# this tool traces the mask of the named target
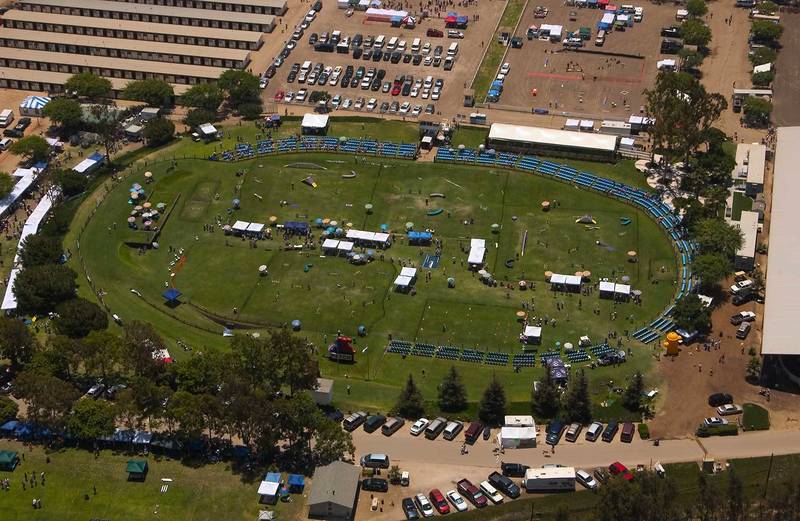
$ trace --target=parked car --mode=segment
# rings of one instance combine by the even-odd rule
[[[368,417],[364,424],[363,428],[365,432],[371,433],[375,431],[381,427],[386,421],[386,417],[382,415],[373,415]],[[341,97],[338,95],[336,95],[332,104],[334,108],[337,108],[340,102]],[[338,97],[339,101],[336,101]]]
[[[554,445],[558,444],[561,438],[565,425],[563,421],[559,420],[554,420],[550,422],[547,428],[546,443],[550,445]]]
[[[593,422],[587,429],[585,436],[586,440],[594,442],[600,437],[603,431],[603,424],[600,422]]]
[[[455,490],[449,490],[446,495],[449,501],[458,512],[462,512],[468,509],[466,502],[460,494]]]
[[[730,320],[731,324],[738,326],[744,322],[753,322],[756,318],[756,314],[751,311],[741,311],[731,316]]]
[[[390,465],[390,459],[388,455],[380,453],[370,453],[363,455],[360,461],[361,466],[367,468],[377,468],[388,469]]]
[[[609,467],[609,473],[613,476],[620,476],[627,481],[632,481],[634,478],[633,474],[630,472],[626,466],[619,462],[613,462]]]
[[[611,420],[607,425],[602,435],[602,440],[605,442],[612,442],[616,434],[619,429],[619,424],[616,420]]]
[[[439,489],[434,489],[430,491],[429,496],[431,502],[436,510],[442,515],[450,513],[450,506],[444,496]]]
[[[431,37],[443,37],[444,35],[443,31],[436,29],[432,28],[428,28],[426,32],[426,36]]]
[[[480,489],[483,494],[487,497],[495,504],[499,504],[503,503],[504,499],[497,489],[488,481],[482,481],[480,484]]]
[[[467,479],[462,479],[457,484],[457,491],[464,496],[478,508],[482,508],[488,505],[488,500],[480,490]]]
[[[509,463],[501,462],[501,471],[504,476],[513,477],[524,477],[527,470],[528,470],[529,466],[517,463]]]
[[[729,423],[728,420],[718,417],[708,417],[704,419],[703,424],[707,427],[714,427],[726,425]]]
[[[736,338],[741,339],[746,339],[750,332],[752,328],[752,324],[749,322],[743,322],[738,326],[736,333]]]
[[[734,402],[732,395],[725,393],[716,393],[709,396],[708,401],[708,405],[712,407],[717,407],[722,405],[731,404]]]
[[[404,498],[401,503],[402,508],[407,520],[411,521],[414,520],[418,520],[420,517],[417,509],[414,502],[411,498]]]
[[[590,490],[595,490],[598,486],[598,482],[586,471],[579,468],[576,472],[576,481],[582,485],[586,488]]]
[[[519,486],[508,477],[497,472],[493,472],[488,477],[489,483],[494,487],[510,498],[515,499],[519,497],[521,492]]]
[[[678,26],[672,26],[666,27],[661,29],[660,35],[663,37],[674,38],[681,38],[681,28]]]
[[[411,426],[410,431],[412,435],[417,436],[423,433],[429,422],[429,420],[425,418],[420,418]],[[374,105],[375,100],[373,97],[369,102]]]
[[[434,513],[433,507],[431,503],[425,495],[419,492],[415,497],[415,503],[418,509],[424,517],[433,517]]]
[[[726,404],[720,406],[716,409],[719,415],[722,416],[739,414],[743,412],[743,410],[741,406],[734,404]]]
[[[373,492],[388,492],[388,482],[386,479],[378,478],[367,478],[362,481],[362,490]]]
[[[489,439],[491,435],[491,427],[489,426],[485,426],[483,431],[483,435],[482,436],[484,441],[489,440]],[[432,107],[434,106],[429,104],[430,105],[427,106]]]
[[[97,382],[88,390],[86,394],[90,397],[96,399],[102,396],[105,390],[106,386],[101,382]]]
[[[609,472],[603,468],[596,468],[593,473],[594,477],[596,478],[599,483],[605,484],[608,480],[610,476]]]

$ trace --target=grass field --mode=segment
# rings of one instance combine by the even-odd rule
[[[742,211],[748,211],[752,210],[753,199],[740,192],[734,192],[733,194],[732,217],[731,215],[732,220],[737,221],[741,220],[741,215]]]
[[[768,430],[770,427],[769,411],[766,409],[756,404],[748,403],[743,404],[742,426],[745,431],[758,430]]]
[[[525,303],[537,319],[556,319],[543,333],[542,352],[586,334],[599,344],[612,331],[618,331],[624,348],[634,347],[634,356],[620,368],[600,368],[589,371],[599,417],[625,415],[604,383],[649,369],[652,357],[624,338],[624,333],[652,320],[672,299],[676,269],[672,248],[657,224],[629,205],[553,181],[517,172],[462,166],[367,159],[356,162],[350,156],[315,154],[269,157],[233,164],[179,158],[206,155],[214,146],[183,141],[165,154],[180,159],[144,164],[102,200],[80,239],[80,253],[71,260],[79,274],[86,270],[109,308],[124,319],[150,321],[173,346],[178,339],[196,349],[225,348],[221,323],[240,322],[255,331],[301,319],[305,335],[318,346],[327,346],[339,330],[352,336],[359,325],[367,326],[368,336],[356,340],[360,358],[354,366],[341,366],[320,358],[322,373],[353,386],[351,395],[344,394],[344,383],[337,386],[335,401],[342,408],[363,407],[385,411],[391,406],[407,373],[415,374],[432,406],[440,378],[453,362],[383,354],[389,337],[513,354],[520,351],[518,336],[523,328],[514,315]],[[409,246],[401,232],[381,260],[357,267],[341,257],[321,257],[319,251],[283,251],[283,240],[246,241],[202,228],[216,219],[266,222],[272,214],[282,221],[329,218],[367,230],[377,230],[382,223],[399,233],[410,220],[418,230],[430,228],[441,241],[440,266],[419,277],[414,295],[393,292],[392,283],[402,262],[419,266],[424,254],[435,254],[434,247]],[[596,294],[579,295],[551,292],[542,277],[545,270],[566,273],[591,270],[594,279],[626,277],[645,293],[641,305],[600,300]],[[130,211],[128,189],[133,182],[142,183],[152,204],[177,202],[159,237],[160,249],[143,252],[124,243],[138,233],[124,226]],[[455,362],[466,376],[472,402],[494,373],[504,379],[512,411],[528,411],[531,380],[541,374],[538,368],[515,373],[511,365],[501,367]],[[465,265],[470,236],[487,239],[486,269],[512,289],[486,287]],[[182,305],[166,307],[160,295],[169,284],[183,291]],[[625,177],[629,166],[581,164],[580,168],[610,176],[612,170]],[[97,204],[98,192],[76,211],[76,222],[83,222]],[[542,199],[560,201],[559,207],[544,215],[538,208]],[[246,139],[257,134],[250,126],[225,130]],[[589,213],[597,220],[597,226],[576,225],[575,219]],[[520,278],[535,281],[535,287],[524,292],[515,289]],[[172,278],[172,249],[184,251]],[[639,251],[639,263],[627,263],[626,251]],[[289,166],[296,162],[319,164],[324,170]],[[316,190],[301,182],[309,173],[318,182]],[[77,225],[65,243],[77,249]],[[82,276],[81,294],[91,297],[93,292]],[[154,173],[154,183],[145,184],[144,168]],[[229,210],[234,196],[242,200],[240,210]],[[268,265],[269,277],[259,277],[257,267]],[[438,216],[426,215],[434,207],[446,210]],[[191,356],[173,347],[176,359]],[[448,277],[456,278],[456,288],[447,288]],[[354,180],[341,177],[352,170],[358,174]],[[364,211],[366,202],[375,205],[372,214]],[[491,224],[501,224],[500,233],[492,233]],[[622,216],[632,220],[626,227],[619,223]],[[528,239],[523,256],[521,249],[526,230]],[[429,197],[438,191],[444,198]]]
[[[471,87],[475,92],[475,99],[480,102],[484,101],[489,89],[490,84],[495,77],[504,55],[506,48],[498,42],[499,28],[509,27],[513,31],[523,13],[526,2],[525,0],[508,0],[507,4],[499,23],[498,30],[492,37],[489,43],[489,47],[485,54]]]

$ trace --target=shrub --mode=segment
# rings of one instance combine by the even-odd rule
[[[722,436],[734,436],[738,435],[738,426],[734,424],[727,424],[718,426],[710,427],[703,425],[697,429],[696,434],[699,437]]]
[[[639,424],[638,425],[638,431],[641,439],[646,440],[650,438],[649,427],[647,424],[641,423]]]

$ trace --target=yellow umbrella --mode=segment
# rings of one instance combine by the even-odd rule
[[[269,217],[269,222],[271,223],[275,223],[277,220],[277,216],[273,216],[275,215]]]
[[[591,276],[591,272],[589,271],[584,271],[583,273],[583,277],[589,279]]]
[[[139,196],[140,195],[136,192],[132,192],[130,195],[130,198],[133,200],[137,200]]]
[[[526,312],[524,311],[518,311],[517,310],[516,315],[519,318],[523,318],[526,316]]]
[[[152,178],[153,175],[152,172],[148,171],[144,173],[144,177],[147,178]]]
[[[144,202],[142,206],[147,209],[147,208],[151,208],[152,204],[149,202]]]
[[[545,271],[544,274],[546,280],[548,280],[552,277],[553,273],[552,271]]]

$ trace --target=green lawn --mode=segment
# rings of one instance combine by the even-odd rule
[[[388,410],[408,372],[416,375],[433,410],[438,383],[451,362],[382,353],[389,337],[513,354],[521,350],[517,338],[522,329],[514,314],[524,303],[533,307],[532,316],[556,318],[556,323],[545,327],[541,351],[554,349],[557,342],[573,342],[586,333],[598,344],[613,330],[620,332],[623,348],[634,348],[634,356],[622,367],[589,370],[598,417],[627,416],[604,382],[623,382],[630,373],[649,370],[652,360],[647,349],[625,339],[623,334],[651,321],[671,301],[677,276],[673,250],[658,224],[631,206],[559,182],[519,172],[453,165],[367,159],[358,163],[344,155],[309,154],[267,157],[231,164],[179,158],[207,155],[216,147],[184,140],[161,155],[178,158],[176,168],[168,161],[141,163],[99,203],[103,189],[91,195],[76,211],[75,223],[64,244],[78,253],[70,262],[81,275],[81,294],[90,298],[102,290],[107,307],[124,319],[149,321],[168,341],[177,360],[190,355],[174,346],[178,339],[198,350],[227,347],[221,324],[237,320],[255,331],[301,319],[304,335],[318,346],[328,346],[339,330],[352,336],[359,325],[366,325],[369,336],[355,340],[359,350],[367,348],[354,366],[340,366],[320,356],[321,372],[340,381],[334,398],[340,407]],[[418,278],[415,295],[396,293],[391,286],[402,262],[418,264],[435,248],[408,246],[402,233],[380,260],[358,267],[339,257],[320,257],[320,250],[284,251],[283,239],[259,241],[254,249],[248,241],[202,230],[218,217],[231,224],[236,220],[266,222],[272,214],[282,221],[328,218],[366,230],[378,230],[382,223],[398,233],[409,220],[419,229],[431,229],[442,242],[439,267]],[[552,293],[543,280],[544,270],[566,273],[591,270],[594,278],[626,276],[645,293],[642,305],[618,304],[590,295]],[[159,237],[160,248],[142,252],[125,244],[129,237],[143,232],[129,230],[125,224],[132,206],[128,202],[128,189],[134,181],[143,184],[152,203],[178,201]],[[502,367],[455,362],[466,378],[473,407],[493,373],[504,379],[512,411],[528,412],[531,381],[541,375],[539,367],[515,373],[510,364]],[[509,289],[486,287],[465,265],[470,236],[487,239],[487,269]],[[635,175],[627,161],[615,165],[572,162],[577,167],[620,180]],[[160,294],[172,283],[184,293],[181,306],[166,307]],[[256,135],[252,127],[234,127],[228,140]],[[541,200],[559,200],[560,206],[544,215],[538,208]],[[587,227],[574,222],[584,214],[593,214],[598,226]],[[183,251],[179,267],[171,278],[172,249]],[[516,289],[521,278],[537,283],[524,293]],[[297,162],[318,164],[326,170],[291,167]],[[627,250],[639,251],[639,263],[627,263]],[[96,205],[96,212],[78,242],[79,232]],[[317,189],[301,182],[309,173],[317,181]],[[241,209],[228,212],[234,197],[242,199]],[[267,264],[270,276],[259,277],[257,267]],[[155,182],[145,183],[143,170],[153,171]],[[434,207],[446,210],[438,216],[426,215]],[[359,174],[354,180],[341,177],[352,170]],[[448,277],[456,278],[455,289],[447,288]],[[364,204],[374,204],[374,213],[366,214]],[[493,222],[502,225],[498,234],[491,231]],[[619,223],[622,216],[632,220],[626,227]],[[94,289],[90,288],[83,271],[90,275]],[[438,191],[446,198],[429,197]],[[523,256],[522,238],[528,236]]]
[[[744,431],[759,430],[768,430],[770,427],[769,411],[766,409],[756,404],[747,403],[743,405],[742,425]]]
[[[741,218],[742,211],[748,211],[752,210],[753,199],[740,192],[734,192],[733,195],[732,214],[731,219],[738,222]]]
[[[475,92],[475,99],[480,102],[484,100],[488,92],[490,84],[494,80],[503,57],[505,53],[506,48],[498,42],[498,38],[501,28],[508,27],[513,31],[522,15],[526,3],[525,0],[508,0],[507,4],[500,21],[497,32],[493,35],[489,42],[489,47],[482,61],[471,87]]]
[[[25,454],[25,458],[13,473],[0,472],[0,479],[10,478],[12,486],[11,491],[3,493],[3,520],[38,520],[85,521],[91,519],[124,519],[130,521],[160,519],[253,521],[264,506],[259,505],[257,491],[260,476],[245,475],[231,468],[230,463],[208,464],[184,463],[164,457],[134,455],[103,450],[97,459],[90,451],[71,449],[47,451],[37,446],[32,449],[17,442],[2,440],[0,450],[14,450]],[[149,471],[145,482],[128,482],[125,470],[128,459],[147,459]],[[295,501],[270,507],[278,512],[280,519],[301,519],[304,502],[301,496],[294,496]],[[23,491],[21,485],[24,474],[38,473],[45,471],[45,486],[38,485]],[[33,498],[41,498],[42,508],[34,511],[30,505]],[[173,479],[166,492],[161,494],[162,478]]]
[[[451,139],[451,143],[455,147],[462,144],[469,148],[476,149],[479,145],[484,144],[489,131],[488,127],[471,126],[461,125],[455,130]]]

